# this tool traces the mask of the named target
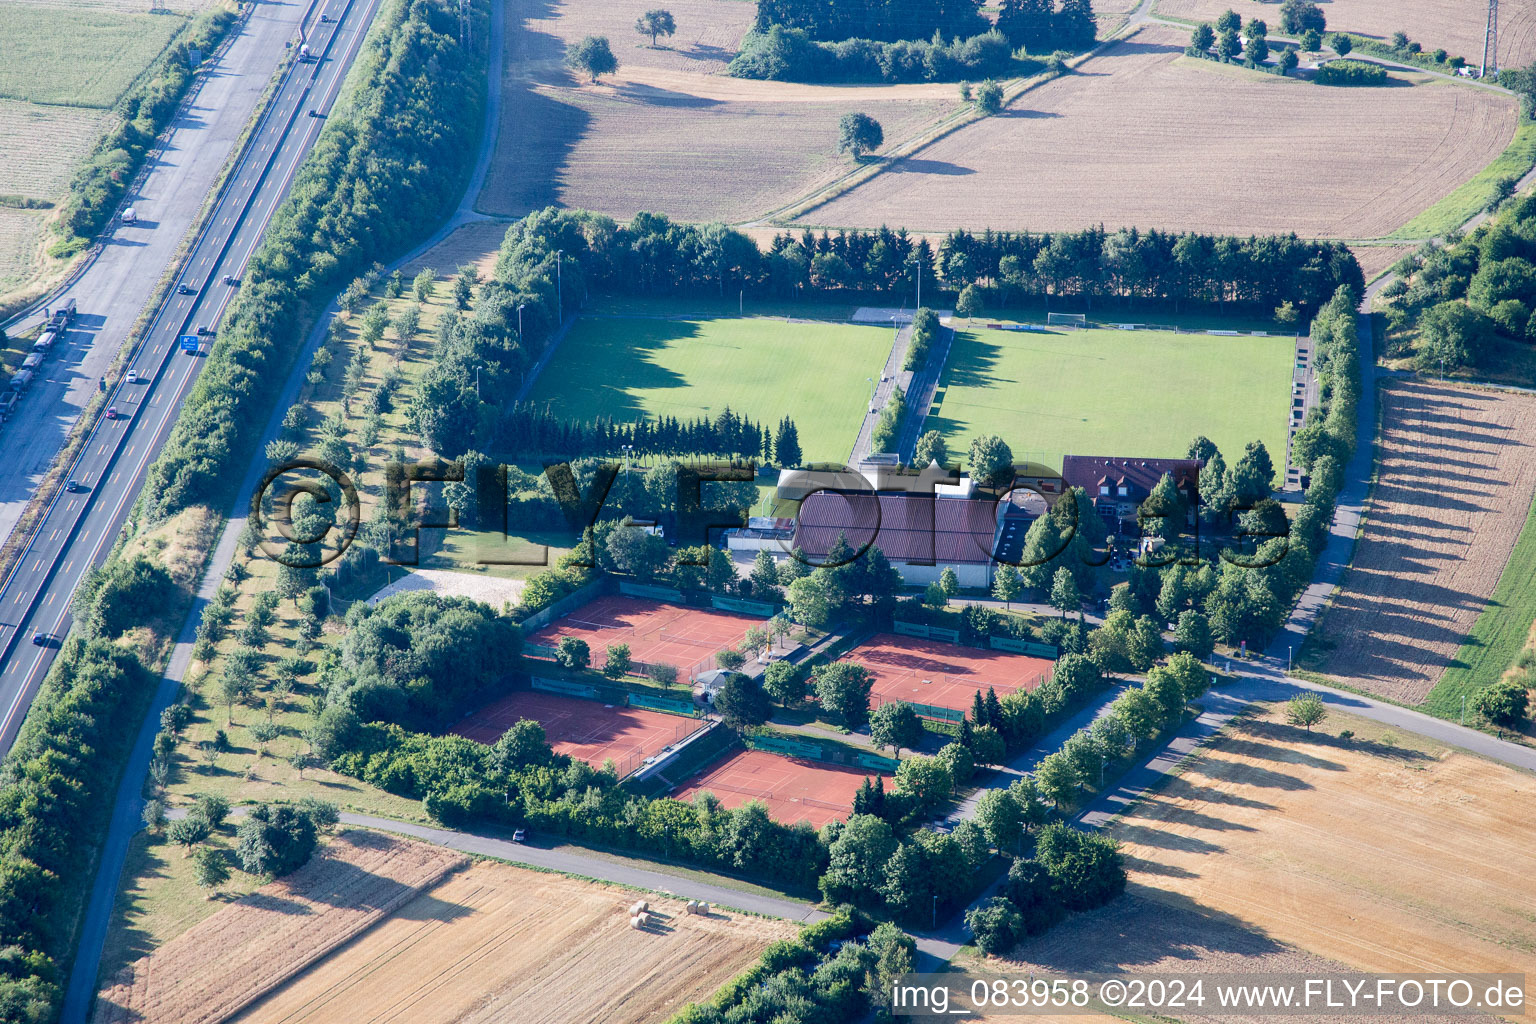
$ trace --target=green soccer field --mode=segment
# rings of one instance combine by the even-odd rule
[[[583,318],[575,323],[529,398],[535,404],[548,403],[556,413],[584,420],[606,415],[618,421],[671,415],[683,419],[718,415],[726,408],[772,427],[786,414],[795,422],[806,461],[844,460],[852,449],[870,392],[869,377],[878,379],[893,342],[890,328],[767,319],[709,318],[674,320],[642,318]]]
[[[1251,440],[1262,440],[1282,475],[1294,350],[1292,337],[1228,337],[1136,331],[1084,330],[1049,333],[973,330],[957,335],[925,429],[941,430],[953,454],[962,456],[976,435],[997,434],[1007,442],[1018,460],[1038,461],[1059,470],[1064,455],[1143,457],[1183,457],[1192,438],[1204,434],[1217,444],[1230,466]]]

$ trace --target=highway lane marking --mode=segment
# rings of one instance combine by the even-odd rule
[[[19,690],[3,723],[0,723],[0,734],[8,731],[15,716],[20,707],[24,693]],[[40,649],[36,654],[30,667],[25,674],[28,682],[35,676],[44,659],[50,652]],[[190,371],[196,367],[189,366],[189,372],[185,375],[175,397],[179,400],[185,392],[186,385],[191,383],[193,377]],[[286,180],[283,184],[284,189],[292,185],[292,178],[299,161],[290,161]],[[126,503],[133,495],[125,493],[120,499],[112,514],[113,519],[120,514]],[[354,32],[351,42],[350,52],[354,59],[362,35]],[[264,232],[277,205],[275,202],[269,208],[260,230]],[[169,418],[163,418],[157,430],[157,435],[163,435],[171,422]],[[148,456],[155,446],[152,442],[145,454],[141,459],[137,472],[142,471]],[[96,547],[93,557],[99,556],[102,545],[110,535],[110,531],[105,531],[102,540]],[[333,77],[330,88],[333,93],[339,88],[342,82],[342,77]],[[55,633],[63,622],[68,613],[66,601],[66,609],[62,612],[57,620],[55,627]],[[87,540],[90,534],[91,530],[82,530],[78,537],[82,540]],[[4,674],[11,675],[15,662],[4,670]],[[314,133],[312,129],[302,134],[312,139]],[[273,140],[269,138],[263,145],[264,149],[269,147]],[[220,306],[219,315],[222,315],[223,309],[228,300]],[[48,603],[52,603],[57,591],[50,596]],[[282,137],[286,138],[288,133],[284,132]],[[19,593],[15,600],[20,601]],[[121,474],[114,474],[114,479]],[[335,40],[335,32],[331,39]]]

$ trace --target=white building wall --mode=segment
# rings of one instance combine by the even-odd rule
[[[901,575],[905,583],[910,586],[925,586],[929,583],[937,581],[945,568],[953,568],[962,588],[990,588],[991,584],[990,564],[984,563],[959,563],[924,565],[916,565],[893,560],[891,564]]]

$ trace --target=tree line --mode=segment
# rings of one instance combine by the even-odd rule
[[[483,98],[484,56],[460,48],[458,7],[436,0],[408,3],[398,0],[384,9],[350,75],[350,101],[334,110],[250,263],[244,282],[145,488],[144,509],[153,521],[216,496],[264,423],[286,367],[302,344],[311,315],[342,284],[378,258],[401,251],[457,202],[474,152]]]
[[[813,39],[834,41],[855,38],[885,41],[927,39],[938,33],[950,38],[975,36],[991,27],[977,0],[855,0],[758,0],[754,28],[762,33],[775,26],[802,29]]]
[[[957,37],[946,43],[942,37],[885,41],[864,38],[818,41],[806,29],[774,25],[765,31],[749,30],[727,72],[737,78],[827,83],[878,82],[895,83],[1002,77],[1023,77],[1044,69],[1044,62],[1017,55],[1005,34],[995,28],[966,38]]]
[[[496,430],[496,448],[524,459],[539,455],[576,456],[617,455],[628,447],[635,455],[696,456],[759,459],[764,463],[792,467],[799,465],[802,458],[797,427],[791,419],[783,417],[775,428],[735,414],[727,407],[714,420],[704,417],[682,421],[672,415],[618,423],[607,417],[587,422],[561,416],[527,404],[513,404],[502,416]]]
[[[1501,346],[1536,344],[1536,198],[1528,195],[1512,199],[1500,216],[1485,222],[1464,237],[1453,237],[1448,244],[1427,243],[1392,267],[1398,279],[1383,288],[1383,295],[1392,300],[1387,312],[1389,335],[1411,342],[1419,368],[1445,372],[1493,363]]]
[[[220,5],[200,13],[160,58],[152,70],[117,103],[115,125],[102,137],[72,177],[69,192],[53,229],[62,237],[51,250],[54,256],[70,255],[85,247],[108,223],[160,133],[167,128],[196,76],[189,57],[193,50],[209,55],[218,47],[238,18],[231,8]]]

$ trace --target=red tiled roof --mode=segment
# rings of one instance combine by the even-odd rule
[[[1099,487],[1106,484],[1115,487],[1127,485],[1134,489],[1132,496],[1139,498],[1149,494],[1164,474],[1170,474],[1176,486],[1193,497],[1197,492],[1201,461],[1196,459],[1147,459],[1112,457],[1069,456],[1064,456],[1062,476],[1066,486],[1082,487],[1091,496],[1096,496]]]
[[[795,543],[809,559],[824,557],[842,532],[855,550],[873,541],[892,562],[954,564],[990,562],[998,508],[991,500],[967,499],[908,493],[866,494],[839,494],[820,491],[808,497],[800,506]]]

